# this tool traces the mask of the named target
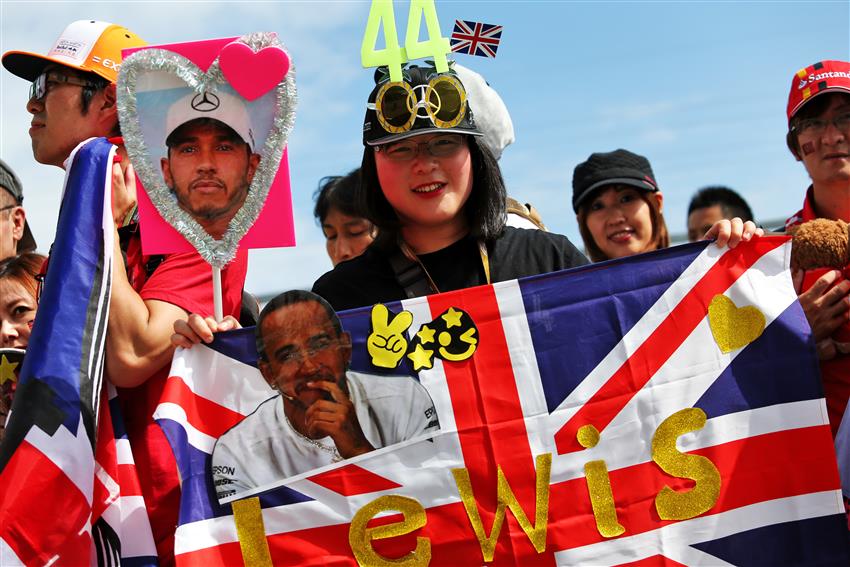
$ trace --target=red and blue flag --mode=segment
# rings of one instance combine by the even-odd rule
[[[111,212],[111,180],[115,146],[103,139],[94,139],[80,145],[69,158],[54,246],[51,250],[50,263],[0,453],[0,565],[89,565],[156,565],[155,550],[127,439],[121,435],[121,417],[109,403],[107,389],[103,387],[105,342],[113,264],[113,224]]]
[[[489,539],[495,565],[694,565],[698,564],[845,565],[850,561],[838,472],[810,331],[790,281],[790,240],[768,236],[730,250],[699,243],[578,269],[388,304],[391,312],[408,311],[414,316],[409,335],[453,307],[471,317],[480,336],[474,356],[461,362],[438,360],[417,375],[435,402],[441,429],[433,438],[384,449],[243,494],[258,497],[258,512],[246,523],[232,503],[217,503],[209,461],[215,439],[273,394],[257,371],[251,329],[220,336],[213,344],[178,352],[157,418],[175,449],[184,484],[183,500],[175,547],[178,565],[255,564],[355,565],[356,514],[385,495],[401,496],[424,509],[425,523],[414,532],[367,543],[380,556],[395,560],[417,549],[417,538],[427,540],[431,565],[481,564]],[[661,518],[655,499],[665,489],[686,495],[702,482],[663,470],[652,446],[669,417],[694,407],[706,417],[704,425],[672,436],[674,453],[708,460],[717,472],[717,489],[709,508],[682,519]],[[588,463],[604,461],[621,534],[602,536],[589,479]],[[369,308],[341,313],[342,326],[354,337],[353,369],[374,372],[365,343],[371,327]],[[597,443],[579,446],[577,432],[590,424],[598,431]],[[467,477],[469,490],[459,488],[462,475]],[[398,521],[398,514],[377,522]]]
[[[501,37],[503,26],[463,20],[456,20],[450,39],[451,52],[494,58],[495,59]]]

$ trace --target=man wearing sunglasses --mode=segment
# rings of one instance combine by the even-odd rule
[[[118,120],[116,103],[115,84],[120,66],[122,49],[144,45],[143,41],[127,29],[116,25],[86,20],[74,22],[67,27],[46,56],[22,51],[9,51],[3,55],[2,65],[13,74],[32,82],[26,110],[33,116],[29,132],[35,159],[40,163],[62,167],[70,152],[82,141],[91,137],[118,135]]]
[[[821,61],[798,71],[792,79],[787,111],[789,126],[787,145],[795,158],[803,163],[812,182],[807,191],[803,208],[786,221],[786,231],[812,219],[821,218],[850,222],[850,61]],[[839,427],[850,393],[850,344],[836,338],[836,332],[850,321],[850,281],[838,270],[827,272],[798,297],[811,326],[821,360],[821,371],[830,422],[834,434]],[[799,291],[803,273],[794,275]]]
[[[423,386],[410,376],[380,376],[349,370],[352,352],[351,340],[331,306],[320,297],[308,291],[294,290],[280,294],[270,301],[262,311],[255,331],[259,371],[277,395],[264,402],[252,413],[219,438],[212,453],[212,468],[217,494],[222,498],[274,482],[349,458],[437,431],[439,426],[433,402]],[[184,324],[182,331],[175,327],[192,345],[199,337]],[[201,321],[194,317],[196,327]]]
[[[0,260],[19,254],[36,250],[36,244],[26,219],[26,214],[22,205],[23,201],[22,184],[14,172],[4,161],[0,160],[0,213]]]
[[[6,70],[33,83],[26,109],[33,117],[29,132],[36,161],[60,167],[72,166],[66,160],[77,145],[91,137],[108,137],[117,145],[121,163],[113,166],[113,215],[116,226],[115,243],[121,242],[120,250],[116,247],[106,341],[106,375],[119,389],[121,407],[161,565],[173,565],[174,532],[180,503],[180,487],[175,461],[165,437],[151,417],[167,378],[173,351],[170,341],[174,322],[191,312],[213,314],[213,291],[211,269],[196,252],[153,257],[142,254],[138,224],[133,221],[135,205],[135,178],[120,137],[116,99],[116,83],[122,59],[122,50],[145,45],[144,41],[123,26],[91,20],[75,21],[66,28],[46,55],[17,51],[6,52],[1,60]],[[222,273],[223,314],[239,316],[248,256],[242,252]]]

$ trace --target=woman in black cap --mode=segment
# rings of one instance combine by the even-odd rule
[[[626,257],[669,247],[669,236],[662,212],[663,198],[649,162],[645,157],[622,149],[605,153],[594,153],[574,170],[572,203],[588,256],[595,262]],[[703,238],[716,238],[717,247],[728,246],[733,249],[739,241],[745,241],[764,232],[752,222],[737,218],[718,221]]]
[[[481,134],[468,107],[464,86],[454,73],[437,74],[433,68],[410,66],[403,70],[404,82],[391,83],[384,68],[376,72],[376,85],[369,98],[363,131],[364,151],[361,170],[360,210],[379,230],[375,241],[360,257],[341,263],[314,283],[313,291],[326,298],[336,311],[507,280],[586,264],[587,260],[564,236],[538,231],[506,227],[506,191],[499,167],[490,150],[480,140]]]
[[[669,247],[669,236],[662,212],[663,196],[657,184],[649,162],[645,157],[622,149],[606,153],[595,153],[575,168],[573,179],[573,206],[588,256],[595,262],[624,257]]]

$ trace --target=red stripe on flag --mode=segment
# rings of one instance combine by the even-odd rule
[[[432,316],[437,317],[450,307],[466,311],[475,323],[479,333],[478,349],[470,359],[460,362],[443,361],[443,366],[450,394],[465,465],[468,470],[475,497],[485,530],[490,534],[497,505],[497,464],[501,467],[509,482],[519,503],[533,524],[535,515],[535,466],[528,440],[526,427],[497,300],[492,285],[471,291],[467,290],[428,297]],[[496,549],[496,556],[513,555],[519,565],[551,565],[551,559],[538,554],[510,511]],[[468,518],[463,520],[457,528],[457,536],[473,541],[480,558],[477,541]]]
[[[717,505],[705,515],[715,514],[774,499],[837,489],[839,485],[835,464],[831,457],[832,444],[828,426],[819,426],[758,436],[692,452],[708,457],[719,469],[723,482]],[[482,563],[481,551],[462,504],[457,502],[426,509],[427,521],[424,527],[410,534],[370,542],[379,555],[392,559],[403,557],[415,548],[415,537],[426,537],[431,541],[432,565],[473,565]],[[664,484],[681,491],[692,482],[669,477],[652,462],[611,471],[611,483],[620,521],[626,528],[625,537],[657,529],[675,522],[660,520],[654,510],[654,497]],[[537,561],[553,563],[553,552],[611,540],[602,537],[597,533],[584,477],[553,485],[550,500],[549,525],[546,551],[537,557]],[[274,564],[321,565],[355,565],[349,542],[349,524],[336,524],[314,528],[267,536]],[[224,544],[217,547],[178,555],[178,567],[205,567],[215,561],[225,564],[241,564],[237,544]],[[523,550],[499,545],[492,565],[527,565],[525,558],[514,559],[511,554]],[[399,518],[395,515],[391,518],[379,518],[369,523],[369,528]],[[659,564],[650,558],[638,563],[642,567]],[[267,518],[276,512],[266,509]],[[522,487],[512,482],[514,490]]]
[[[175,562],[175,567],[199,567],[222,566],[242,566],[244,563],[240,545],[237,541],[232,543],[225,543],[203,549],[176,555]],[[280,565],[291,564],[295,564],[289,561],[279,563]]]
[[[719,502],[708,514],[715,514],[773,499],[838,489],[837,471],[829,453],[832,449],[830,433],[826,425],[810,428],[784,431],[745,439],[693,452],[710,458],[720,470],[723,481]],[[373,547],[384,557],[399,558],[414,549],[416,536],[431,539],[432,565],[469,565],[482,563],[481,553],[476,537],[469,532],[469,522],[461,502],[426,509],[427,521],[423,528],[407,535],[372,542]],[[653,462],[611,471],[611,482],[620,520],[627,530],[623,537],[656,529],[674,522],[660,520],[654,512],[654,496],[665,483],[681,491],[689,481],[666,476]],[[540,558],[551,558],[551,552],[607,541],[597,533],[584,479],[580,478],[552,485],[547,551]],[[338,524],[268,536],[273,562],[283,564],[314,565],[318,564],[355,565],[348,542],[349,524]],[[237,564],[241,557],[237,543],[223,545],[178,556],[178,566],[205,567],[215,560],[225,564]],[[492,565],[518,565],[510,555],[511,549],[498,548]],[[385,517],[369,523],[370,527],[387,522]],[[776,475],[765,475],[768,470],[778,471]]]
[[[12,549],[25,565],[45,564],[59,558],[58,564],[88,564],[91,547],[91,539],[88,521],[91,513],[91,506],[78,488],[53,461],[34,446],[24,440],[17,448],[0,475],[0,487],[4,488],[0,502],[0,536]],[[61,511],[55,506],[61,502]]]
[[[618,567],[688,567],[683,564],[668,558],[662,555],[657,555],[632,562],[620,564]]]
[[[310,477],[308,480],[344,496],[351,496],[393,489],[403,487],[392,481],[356,465],[351,464],[346,466]]]
[[[500,41],[500,38],[496,38],[482,37],[462,34],[460,33],[456,33],[452,35],[452,39],[455,39],[461,41],[475,41],[479,43],[485,43],[489,44],[498,45]]]
[[[709,304],[714,296],[725,292],[740,276],[763,256],[786,242],[791,237],[763,237],[741,245],[724,253],[702,278],[682,299],[674,309],[606,382],[554,436],[558,453],[563,454],[584,449],[576,439],[577,432],[583,425],[592,424],[601,433],[614,418],[645,385],[693,331],[706,316]]]
[[[100,402],[101,413],[96,438],[95,461],[103,469],[101,474],[105,474],[117,482],[118,478],[117,451],[110,406],[106,387],[101,389]],[[110,488],[103,484],[96,474],[93,487],[92,504],[92,522],[96,522],[116,496],[110,493]]]
[[[834,458],[834,448],[829,427],[825,425],[782,431],[748,438],[691,452],[709,458],[721,474],[721,491],[716,505],[704,515],[715,514],[770,500],[839,489],[840,483]],[[668,476],[653,461],[609,472],[619,522],[626,530],[622,537],[648,532],[676,522],[661,520],[657,515],[654,499],[665,484],[678,491],[686,491],[694,485],[694,481]],[[550,500],[550,528],[548,541],[557,549],[568,549],[608,541],[598,533],[584,477],[553,485]]]
[[[212,437],[217,438],[242,420],[244,416],[225,407],[209,400],[193,392],[181,378],[176,376],[170,376],[166,382],[159,403],[172,403],[178,405],[185,411],[189,424],[199,431]]]
[[[120,486],[120,492],[121,496],[143,496],[142,490],[139,481],[135,465],[131,464],[118,464],[118,482]]]

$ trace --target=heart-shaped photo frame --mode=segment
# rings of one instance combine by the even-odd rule
[[[286,173],[288,189],[285,149],[294,122],[296,98],[294,70],[288,55],[274,33],[253,33],[225,45],[206,69],[182,54],[163,47],[143,48],[125,57],[118,80],[118,108],[126,149],[149,200],[160,216],[189,242],[209,264],[221,269],[234,258],[243,238],[258,219],[279,173]]]

